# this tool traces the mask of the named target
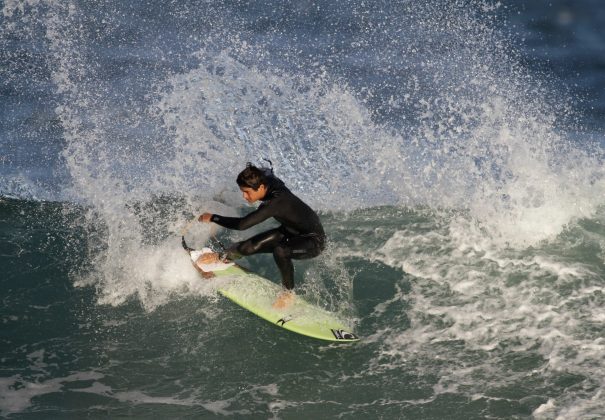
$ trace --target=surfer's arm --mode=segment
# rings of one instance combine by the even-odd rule
[[[212,214],[209,220],[223,227],[234,230],[245,230],[262,222],[273,216],[270,206],[264,205],[253,212],[241,218],[235,217],[227,217],[216,214]]]

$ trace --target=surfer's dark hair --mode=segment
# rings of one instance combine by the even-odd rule
[[[247,162],[246,167],[243,171],[239,173],[236,181],[239,187],[244,187],[251,188],[257,190],[263,183],[266,187],[268,185],[268,181],[267,170],[254,166],[251,162]]]

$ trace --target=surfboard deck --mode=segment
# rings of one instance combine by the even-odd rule
[[[295,295],[288,305],[282,309],[274,308],[273,304],[282,291],[282,287],[232,262],[226,264],[216,263],[206,265],[197,263],[199,257],[206,252],[213,252],[209,249],[195,250],[185,247],[189,253],[193,264],[199,269],[207,280],[227,280],[217,288],[219,293],[245,309],[281,328],[306,336],[322,340],[337,342],[352,342],[360,340],[356,335],[348,331],[349,329],[335,314],[311,304],[299,296]]]

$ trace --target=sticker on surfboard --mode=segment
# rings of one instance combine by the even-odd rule
[[[334,336],[337,340],[356,340],[359,338],[354,334],[341,329],[340,330],[336,329],[331,330]]]

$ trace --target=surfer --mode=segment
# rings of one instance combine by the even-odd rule
[[[318,256],[325,248],[325,234],[318,215],[305,203],[291,192],[280,179],[273,174],[272,168],[259,168],[248,162],[245,169],[239,174],[236,181],[246,201],[250,203],[262,201],[258,209],[243,217],[229,217],[208,213],[201,214],[198,220],[205,223],[212,222],[229,229],[245,230],[270,218],[276,219],[282,226],[264,232],[230,246],[223,257],[233,259],[259,253],[272,253],[281,274],[282,284],[285,289],[274,303],[275,307],[281,308],[287,306],[293,296],[294,274],[293,259],[306,259]],[[209,259],[220,259],[218,253],[208,256]]]

